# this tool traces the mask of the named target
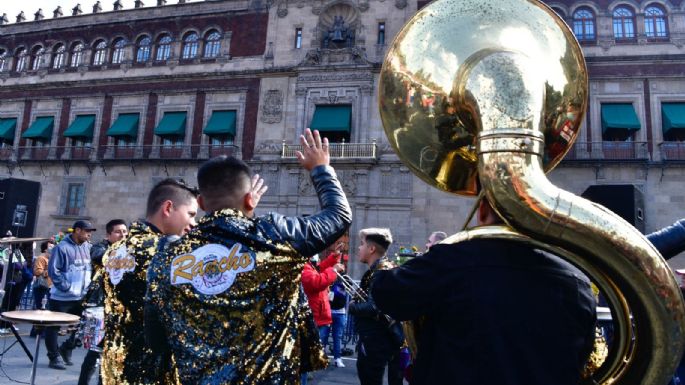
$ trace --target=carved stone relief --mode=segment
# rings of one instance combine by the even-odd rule
[[[280,90],[268,90],[265,95],[263,101],[261,121],[270,124],[277,123],[281,122],[283,113],[283,92]]]

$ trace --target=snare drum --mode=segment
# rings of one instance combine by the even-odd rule
[[[83,311],[80,325],[82,338],[83,347],[90,350],[97,351],[102,350],[98,346],[102,341],[104,337],[104,307],[100,306],[96,307],[87,308]]]

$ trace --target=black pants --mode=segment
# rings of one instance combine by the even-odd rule
[[[51,311],[62,312],[80,316],[82,315],[83,308],[80,300],[72,301],[61,301],[50,299],[49,302],[49,308]],[[51,360],[59,356],[59,348],[57,343],[59,327],[47,327],[45,333],[45,342],[48,358]],[[75,331],[73,331],[67,340],[62,343],[63,349],[67,351],[69,355],[75,347]]]
[[[79,378],[78,385],[88,385],[94,373],[98,379],[97,384],[101,384],[100,374],[95,372],[95,369],[97,361],[100,357],[100,353],[95,351],[89,350],[86,355],[82,364]]]
[[[358,348],[357,370],[361,385],[382,385],[383,375],[387,364],[388,370],[388,385],[403,385],[403,378],[400,366],[399,348],[393,343],[386,338],[378,337],[364,338],[360,337]]]

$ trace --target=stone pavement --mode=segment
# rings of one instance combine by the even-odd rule
[[[81,364],[87,350],[81,348],[75,348],[72,359],[75,365],[69,367],[65,370],[56,370],[48,368],[48,361],[43,338],[41,339],[38,365],[35,385],[73,385],[77,384]],[[19,344],[17,343],[8,350],[4,355],[0,356],[0,385],[28,384],[30,380],[31,362]],[[309,381],[309,385],[336,385],[359,384],[356,372],[356,357],[343,357],[346,368],[337,368],[332,366],[323,371],[315,372]],[[31,353],[35,351],[35,339],[29,336],[30,325],[20,324],[18,328],[21,336]],[[0,337],[0,352],[5,351],[16,339],[12,334]],[[60,337],[60,341],[66,337]]]

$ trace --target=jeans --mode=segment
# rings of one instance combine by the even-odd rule
[[[331,330],[332,328],[333,338],[333,354],[334,358],[341,358],[341,344],[346,322],[347,318],[345,313],[341,314],[332,313],[332,324],[319,327],[320,339],[325,349],[328,344]]]
[[[78,385],[88,385],[90,382],[93,375],[96,374],[96,369],[97,361],[100,357],[100,353],[92,350],[89,350],[86,355],[82,364],[78,382]],[[98,370],[97,374],[98,378],[97,384],[101,384]]]
[[[72,314],[81,317],[83,309],[80,300],[74,301],[58,301],[50,298],[49,303],[49,308],[51,311],[62,312]],[[48,327],[45,331],[45,343],[48,357],[51,361],[59,356],[59,349],[57,344],[59,327]],[[68,352],[68,358],[71,354],[71,352],[75,347],[75,330],[66,341],[64,341],[62,345],[64,350]]]

